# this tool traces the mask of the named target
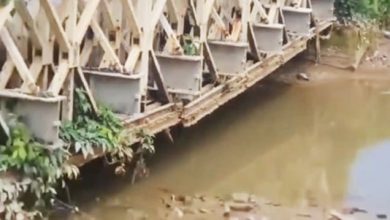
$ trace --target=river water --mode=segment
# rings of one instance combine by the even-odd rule
[[[324,83],[304,84],[284,84],[270,80],[257,85],[193,127],[186,129],[175,135],[175,143],[171,144],[162,140],[157,143],[157,153],[149,162],[151,173],[149,177],[131,185],[130,178],[115,177],[102,173],[95,173],[86,177],[79,188],[74,189],[73,198],[84,214],[71,216],[66,219],[90,219],[103,220],[128,219],[128,209],[142,210],[153,217],[156,207],[161,206],[161,194],[166,191],[193,195],[199,193],[218,195],[226,195],[236,192],[248,192],[288,206],[300,207],[314,204],[327,207],[357,207],[375,212],[386,213],[390,212],[390,176],[388,172],[390,165],[390,95],[385,92],[390,89],[390,80],[347,79]]]

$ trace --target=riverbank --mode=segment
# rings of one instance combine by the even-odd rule
[[[362,58],[358,69],[354,70],[350,68],[354,61],[350,57],[355,55],[331,46],[323,49],[321,56],[321,60],[318,64],[314,63],[314,57],[303,54],[285,65],[285,66],[270,76],[271,79],[275,81],[288,84],[315,85],[322,83],[329,83],[344,80],[388,80],[390,72],[390,39],[380,36],[375,41],[375,42]],[[300,78],[300,74],[304,74],[306,79]]]
[[[205,219],[238,220],[263,220],[280,219],[299,220],[304,219],[327,220],[351,220],[387,219],[387,214],[370,213],[366,210],[356,207],[345,208],[339,211],[324,207],[322,207],[313,199],[304,204],[300,207],[289,207],[277,202],[268,201],[247,193],[235,193],[224,198],[220,197],[210,197],[202,195],[192,196],[174,195],[172,194],[168,197],[162,198],[162,207],[159,208],[159,215],[158,219],[165,220],[176,220],[180,219],[193,220]],[[147,219],[147,214],[143,214],[135,212],[131,214],[133,219]]]

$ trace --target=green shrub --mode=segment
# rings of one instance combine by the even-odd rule
[[[371,21],[377,24],[382,27],[388,27],[390,24],[390,0],[335,0],[335,11],[336,15],[340,21],[362,20]]]

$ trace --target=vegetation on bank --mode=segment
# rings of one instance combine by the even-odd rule
[[[60,130],[60,136],[61,142],[55,146],[45,146],[37,141],[16,115],[10,115],[8,122],[10,133],[8,138],[0,148],[0,219],[10,220],[19,219],[31,219],[45,216],[42,212],[46,211],[55,197],[60,187],[66,187],[66,180],[78,178],[79,173],[78,167],[68,163],[71,155],[81,154],[86,158],[97,153],[105,155],[105,162],[116,167],[115,174],[126,174],[128,165],[134,162],[135,166],[144,166],[144,154],[154,153],[153,137],[144,131],[129,132],[111,110],[106,107],[99,106],[99,113],[95,114],[83,90],[75,89],[75,117],[72,122],[64,123]],[[134,140],[138,140],[140,144],[133,146]],[[136,163],[132,160],[136,158]]]
[[[389,28],[390,24],[390,0],[335,0],[335,13],[339,21],[345,23],[351,21],[362,21],[366,22],[368,21],[373,24],[380,26],[382,28]]]
[[[332,35],[332,39],[325,44],[333,46],[341,52],[346,54],[351,57],[352,69],[356,69],[364,55],[370,53],[374,53],[377,49],[378,36],[383,36],[383,33],[387,33],[390,27],[390,0],[335,0],[335,14],[338,20],[339,25],[336,25]]]
[[[25,219],[25,217],[32,217],[42,214],[36,210],[43,210],[47,205],[48,199],[56,194],[56,189],[59,184],[65,186],[64,177],[75,177],[78,173],[78,169],[66,162],[69,158],[70,154],[66,148],[58,147],[49,148],[39,143],[33,138],[24,124],[19,122],[15,116],[9,123],[10,129],[10,136],[5,145],[0,146],[0,173],[3,173],[3,179],[0,179],[0,211],[4,216],[0,215],[0,219]],[[25,211],[30,208],[32,212]]]

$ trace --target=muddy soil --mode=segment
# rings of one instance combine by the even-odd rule
[[[190,196],[178,195],[170,195],[162,198],[162,205],[158,210],[160,220],[177,220],[181,219],[192,220],[212,220],[269,220],[273,219],[278,220],[286,219],[291,220],[302,220],[306,219],[321,220],[362,220],[387,219],[387,215],[384,214],[370,213],[366,210],[356,207],[344,208],[338,211],[323,207],[319,207],[314,200],[303,208],[291,208],[280,203],[265,200],[247,193],[234,193],[226,198],[216,197],[211,197],[203,195]],[[133,215],[134,219],[147,219],[146,213],[143,216],[138,213]]]
[[[274,74],[269,77],[273,80],[290,84],[315,85],[319,83],[325,83],[342,80],[363,80],[367,79],[372,80],[387,80],[390,74],[390,39],[380,37],[372,47],[368,49],[362,60],[357,70],[350,69],[353,62],[352,55],[345,53],[341,50],[333,47],[324,48],[321,55],[321,59],[319,63],[315,63],[313,57],[306,54],[302,54],[294,59]]]

